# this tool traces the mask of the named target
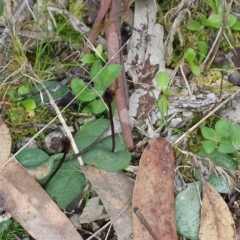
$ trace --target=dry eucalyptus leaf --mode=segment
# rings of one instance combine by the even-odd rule
[[[11,138],[8,127],[6,125],[1,116],[0,119],[0,152],[0,166],[5,163],[8,159],[11,151]]]
[[[22,225],[25,229],[34,239],[41,240],[51,239],[58,240],[64,240],[68,239],[75,240],[83,240],[70,221],[33,177],[31,177],[21,165],[15,161],[10,161],[3,169],[0,175],[0,191],[4,194],[6,201],[5,211],[11,214],[14,219]]]
[[[169,143],[164,139],[159,137],[154,139],[150,145],[146,147],[140,159],[139,166],[134,188],[132,205],[133,209],[133,228],[134,240],[152,240],[154,235],[154,239],[177,240],[177,233],[175,224],[174,203],[174,172],[175,162],[173,149]],[[144,218],[149,226],[149,228],[144,222]],[[137,208],[140,211],[135,214]]]
[[[103,213],[104,208],[103,205],[100,205],[100,201],[99,197],[94,197],[90,199],[89,199],[87,203],[87,204],[83,210],[82,214],[80,215],[79,220],[81,224],[86,223],[90,223],[97,220],[102,219],[108,218],[108,215]]]
[[[220,194],[210,185],[208,183],[204,183],[203,190],[203,195],[201,211],[201,221],[199,235],[199,240],[236,240],[236,231],[234,221],[226,203],[224,201]]]
[[[118,216],[121,211],[128,206],[129,201],[132,197],[132,195],[134,180],[130,178],[122,172],[108,172],[98,169],[94,167],[85,165],[80,167],[85,176],[90,182],[92,186],[97,193],[101,200],[107,212],[110,216],[110,218],[113,222],[113,226],[115,230],[118,240],[127,240],[131,239],[132,233],[132,227],[131,208],[129,207]]]

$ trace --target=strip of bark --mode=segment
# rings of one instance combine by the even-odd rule
[[[101,3],[100,8],[98,12],[98,14],[94,22],[92,29],[89,34],[88,37],[88,43],[92,44],[93,45],[97,38],[97,37],[101,30],[103,25],[100,23],[103,23],[104,18],[110,6],[111,2],[111,0],[102,0]],[[91,46],[88,44],[86,44],[83,49],[82,54],[83,55],[90,52],[91,50]]]
[[[108,57],[111,63],[120,64],[122,65],[122,69],[121,73],[114,83],[110,86],[109,90],[115,94],[115,98],[120,122],[124,140],[125,145],[128,150],[133,149],[134,147],[128,111],[128,100],[129,100],[127,88],[125,72],[122,58],[121,47],[120,30],[119,13],[120,15],[119,9],[121,8],[120,4],[121,4],[119,0],[112,0],[111,9],[108,15],[105,20],[106,25],[105,32],[107,41]]]

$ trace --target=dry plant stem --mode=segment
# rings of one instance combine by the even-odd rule
[[[128,109],[128,101],[129,97],[128,96],[125,72],[123,63],[120,48],[121,50],[120,37],[120,23],[115,20],[119,18],[120,1],[116,0],[113,0],[111,6],[110,12],[108,16],[105,20],[106,23],[112,23],[107,25],[105,30],[106,34],[108,52],[108,56],[112,63],[120,64],[122,65],[122,69],[121,73],[113,84],[109,88],[111,92],[115,93],[115,97],[119,118],[123,135],[124,142],[127,149],[133,149],[134,146],[129,118]]]
[[[188,83],[185,75],[183,71],[182,64],[181,62],[180,67],[180,69],[181,73],[186,85],[190,96],[192,96],[192,93]]]
[[[216,38],[212,46],[212,47],[209,52],[202,65],[204,69],[204,72],[208,72],[209,69],[215,56],[217,52],[225,30],[226,24],[227,24],[229,15],[233,1],[234,0],[231,0],[229,4],[228,5],[226,13],[224,15],[224,9],[223,12],[223,21]],[[222,6],[224,6],[223,1],[222,2]]]
[[[203,118],[196,124],[187,131],[179,138],[172,144],[173,147],[177,145],[186,137],[193,131],[208,118],[212,115],[225,104],[232,99],[239,93],[240,93],[240,87],[235,93],[230,96],[222,102],[208,114]]]
[[[75,154],[79,154],[77,153],[79,152],[75,142],[71,133],[63,117],[62,116],[60,111],[53,99],[51,95],[43,83],[41,79],[39,79],[37,75],[36,75],[32,69],[31,68],[32,72],[36,78],[42,85],[47,94],[50,101],[50,103],[55,111],[57,116],[59,119],[62,125],[63,126],[67,136],[69,139],[71,143],[71,145]],[[81,157],[82,156],[78,156],[78,158],[77,158],[79,162],[80,166],[84,165],[83,161]]]
[[[44,37],[47,41],[50,37],[51,38],[54,36],[54,40],[52,38],[52,41],[59,41],[60,40],[59,36],[55,36],[54,35],[54,34],[50,32],[48,34],[50,35],[46,36],[44,33],[36,31],[22,30],[20,30],[18,34],[19,36],[24,37],[30,38],[33,39],[44,39]],[[0,27],[0,33],[3,33],[5,29],[6,28]]]
[[[111,2],[111,0],[102,0],[101,3],[100,8],[98,12],[98,14],[95,20],[92,28],[93,30],[89,33],[88,38],[88,42],[92,44],[93,45],[96,40],[98,35],[102,28],[101,23],[102,23],[107,12],[110,6]],[[91,46],[90,46],[87,44],[86,44],[83,49],[82,54],[83,55],[90,52],[91,50]]]

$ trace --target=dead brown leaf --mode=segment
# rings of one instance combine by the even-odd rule
[[[142,239],[146,240],[159,239],[169,240],[178,239],[176,230],[174,212],[174,172],[175,161],[172,146],[165,140],[160,137],[153,139],[152,143],[145,149],[140,160],[137,176],[135,183],[133,195],[133,201],[132,205],[134,211],[139,210],[141,214],[140,219],[142,215],[151,229],[146,230],[146,224],[143,224],[143,219],[140,220],[133,212],[133,226],[134,240]],[[153,234],[149,234],[149,230],[153,232]],[[153,237],[150,235],[156,235]]]
[[[1,166],[6,162],[9,157],[11,150],[11,138],[8,127],[7,127],[2,118],[1,116],[0,118],[0,151],[0,166]]]
[[[127,204],[128,204],[132,197],[133,186],[135,181],[122,172],[106,172],[91,166],[81,166],[81,169],[85,175],[87,179],[91,182],[92,186],[97,193],[111,218],[118,240],[126,240],[131,239],[132,233],[132,225],[131,208],[129,207],[123,212],[115,219],[115,218]]]
[[[226,203],[224,201],[220,194],[210,185],[205,181],[203,188],[203,195],[201,211],[201,221],[199,235],[199,240],[236,240],[236,231],[234,221]]]
[[[11,214],[14,219],[19,222],[32,237],[37,240],[47,240],[45,239],[64,240],[68,239],[75,240],[83,240],[70,221],[65,215],[36,181],[33,177],[32,178],[20,164],[14,161],[10,161],[3,169],[0,176],[0,191],[4,194],[6,202],[5,211]]]

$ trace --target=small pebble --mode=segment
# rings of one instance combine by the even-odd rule
[[[62,152],[64,148],[63,141],[63,140],[65,137],[61,131],[60,131],[57,130],[52,132],[47,135],[46,136],[44,140],[43,149],[49,154],[54,154]]]

